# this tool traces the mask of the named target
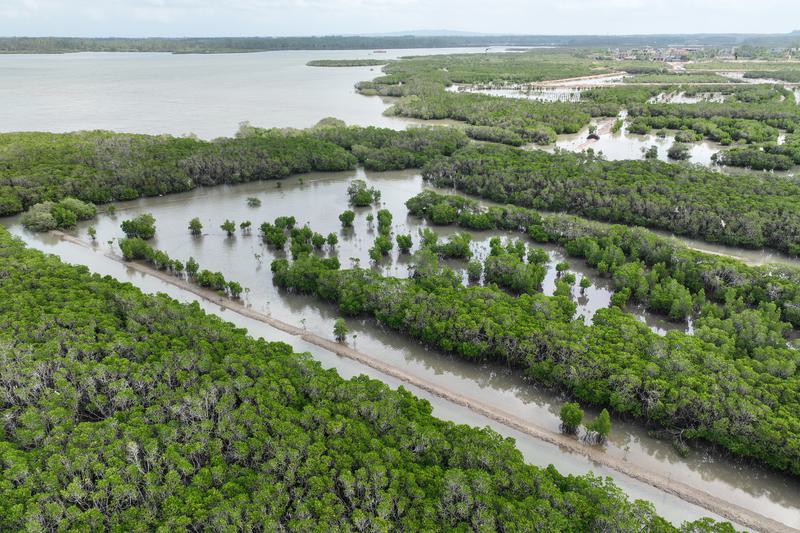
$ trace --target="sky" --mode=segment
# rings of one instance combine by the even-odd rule
[[[109,36],[132,37],[338,35],[440,29],[488,33],[548,34],[748,33],[784,33],[800,29],[800,0],[0,0],[0,36]]]

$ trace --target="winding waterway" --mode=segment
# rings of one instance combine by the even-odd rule
[[[336,116],[354,124],[369,124],[399,128],[415,121],[381,115],[390,102],[381,98],[360,96],[352,89],[355,82],[378,75],[379,67],[317,68],[304,66],[310,59],[376,57],[369,51],[297,51],[231,55],[77,54],[54,56],[0,56],[0,128],[5,131],[29,130],[62,131],[97,128],[146,133],[196,134],[208,138],[234,133],[240,120],[267,127],[307,127],[326,116]],[[120,203],[116,216],[102,215],[94,222],[99,237],[93,251],[50,235],[26,233],[15,218],[0,220],[33,247],[60,255],[63,259],[133,283],[149,292],[164,292],[182,301],[198,301],[195,295],[110,259],[108,240],[120,237],[119,222],[137,213],[152,212],[159,228],[153,245],[182,260],[194,256],[203,268],[218,270],[249,289],[245,302],[255,310],[329,338],[337,310],[312,298],[281,293],[272,285],[269,264],[276,254],[262,245],[257,234],[227,238],[219,226],[225,219],[251,220],[255,227],[280,215],[293,215],[319,233],[338,232],[337,255],[346,267],[354,257],[365,266],[376,229],[365,220],[368,209],[360,210],[353,230],[342,231],[336,215],[345,207],[347,182],[358,176],[381,190],[383,206],[394,214],[393,231],[415,233],[426,224],[408,215],[403,203],[425,186],[417,172],[366,173],[360,171],[309,175],[284,180],[196,190],[187,193]],[[685,459],[675,453],[670,443],[653,439],[640,426],[617,420],[605,450],[608,455],[682,482],[795,528],[800,528],[800,481],[738,462],[697,447]],[[353,347],[412,374],[556,432],[562,398],[525,382],[503,366],[473,364],[427,349],[367,320],[349,320]],[[633,497],[651,500],[662,515],[675,522],[710,514],[706,511],[647,485],[415,387],[406,386],[432,403],[436,416],[473,425],[489,425],[502,434],[515,438],[526,459],[535,464],[554,464],[561,472],[609,474]],[[262,337],[289,342],[299,351],[308,351],[326,367],[335,367],[345,378],[364,373],[396,386],[400,380],[208,301],[199,298],[202,307]],[[624,132],[602,136],[592,147],[614,158],[641,157],[641,147],[658,144],[661,158],[671,139],[635,138]],[[610,286],[580,261],[570,260],[578,279],[587,275],[594,284],[584,295],[574,289],[578,310],[587,320],[610,301]],[[753,264],[776,261],[798,264],[794,259],[760,251],[745,251],[683,239],[691,247],[738,257]],[[409,258],[395,251],[380,267],[385,275],[406,276]],[[549,247],[551,259],[543,290],[550,295],[555,287],[555,263],[565,258],[559,248]],[[658,332],[686,327],[650,314],[632,310]],[[479,258],[485,255],[488,239],[498,232],[474,233],[473,248]],[[470,50],[392,50],[379,58]],[[185,226],[197,215],[205,226],[203,237],[193,239]],[[585,141],[585,132],[559,140],[559,146],[570,150]],[[715,147],[703,148],[692,159],[703,163]],[[247,207],[246,198],[254,195],[263,201],[260,208]],[[80,225],[74,234],[85,240],[87,223]],[[456,229],[436,228],[443,238]]]

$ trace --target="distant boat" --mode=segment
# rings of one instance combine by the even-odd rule
[[[387,53],[387,50],[374,50],[373,53],[380,53],[382,54]]]

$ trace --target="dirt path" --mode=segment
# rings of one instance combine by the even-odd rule
[[[770,518],[717,497],[704,491],[615,457],[610,456],[601,449],[584,444],[572,437],[546,429],[505,411],[464,395],[367,354],[358,351],[347,346],[251,309],[241,303],[195,285],[185,280],[138,262],[127,262],[114,253],[106,253],[105,256],[138,271],[152,276],[242,315],[269,325],[343,357],[353,360],[453,403],[467,408],[490,419],[540,440],[557,446],[565,452],[583,456],[593,462],[616,471],[678,497],[734,522],[755,530],[769,532],[785,532],[798,531]],[[52,231],[63,240],[93,250],[90,243],[59,231]]]

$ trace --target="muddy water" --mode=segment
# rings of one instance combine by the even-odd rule
[[[734,258],[747,264],[757,266],[757,265],[776,264],[800,267],[800,258],[769,249],[746,249],[719,244],[710,243],[699,240],[681,236],[676,236],[669,232],[657,230],[650,230],[657,234],[674,238],[690,248],[712,254],[720,255]]]
[[[641,135],[627,132],[626,126],[616,133],[602,131],[602,125],[615,119],[593,119],[591,123],[575,134],[560,135],[555,144],[544,148],[548,151],[552,151],[556,148],[572,151],[579,151],[590,148],[596,152],[601,152],[608,160],[643,159],[645,152],[652,146],[656,146],[658,151],[658,159],[668,162],[667,151],[675,141],[674,134],[669,134],[661,138],[654,134]],[[720,144],[706,141],[689,144],[690,150],[690,158],[688,162],[705,166],[712,166],[712,156],[723,147]],[[593,141],[587,141],[590,125],[598,126],[600,133],[600,139]],[[529,148],[542,148],[532,146]]]
[[[586,88],[616,84],[623,81],[625,75],[615,74],[608,75],[590,76],[559,80],[552,80],[540,82],[512,84],[455,84],[447,88],[448,92],[466,92],[513,98],[519,98],[547,102],[580,102],[581,92]]]
[[[510,98],[519,98],[545,102],[580,102],[581,90],[577,88],[564,87],[548,88],[539,88],[531,87],[522,89],[520,88],[496,88],[484,89],[478,88],[468,85],[454,85],[446,89],[450,92],[461,92],[478,93],[493,96],[498,96]]]
[[[726,76],[732,79],[741,81],[752,84],[767,84],[782,85],[786,88],[793,91],[796,104],[800,105],[800,88],[797,83],[787,83],[786,81],[770,78],[744,78],[744,71],[732,71],[730,72],[719,72],[719,74]]]
[[[719,74],[741,82],[752,84],[771,84],[782,85],[786,83],[785,81],[766,77],[754,78],[748,78],[744,77],[745,71],[730,71],[728,72],[718,72]]]
[[[360,58],[392,59],[405,55],[483,52],[483,48],[390,50],[381,55],[368,50],[289,51],[237,54],[100,53],[0,55],[0,131],[66,131],[100,129],[124,132],[180,135],[192,133],[204,138],[233,135],[243,120],[264,127],[310,127],[324,117],[334,116],[352,124],[384,126],[399,129],[417,121],[382,115],[388,104],[379,97],[365,98],[354,91],[354,83],[380,76],[380,67],[325,68],[305,66],[309,60]]]
[[[676,92],[663,92],[648,99],[648,103],[664,103],[687,104],[706,102],[720,103],[725,101],[725,95],[718,92],[711,92],[692,95],[691,96],[682,91]]]
[[[148,291],[161,290],[175,295],[178,290],[131,271],[102,256],[108,249],[107,240],[120,237],[119,222],[137,213],[150,212],[157,218],[158,232],[152,245],[181,260],[193,255],[203,268],[220,271],[250,289],[246,300],[255,309],[329,337],[338,312],[312,298],[282,294],[273,287],[268,265],[277,254],[262,246],[256,231],[250,236],[227,238],[219,226],[227,217],[236,221],[251,220],[255,226],[280,215],[293,215],[320,233],[338,232],[340,241],[337,254],[345,266],[353,256],[364,264],[376,231],[366,220],[366,213],[375,209],[360,209],[353,231],[341,231],[337,216],[345,207],[347,182],[353,177],[362,177],[382,191],[384,207],[394,214],[394,231],[415,234],[422,222],[407,216],[404,201],[422,189],[421,177],[412,172],[370,173],[358,171],[334,174],[313,174],[282,181],[280,188],[274,181],[198,190],[189,193],[122,203],[115,218],[103,214],[95,223],[98,234],[97,254],[47,236],[25,233],[13,219],[3,221],[34,247],[62,255],[69,262],[88,264],[93,270],[130,280]],[[796,527],[800,527],[800,482],[752,466],[742,465],[698,447],[686,458],[678,457],[669,443],[651,439],[643,429],[617,420],[606,448],[608,453],[690,484],[715,495]],[[500,365],[475,365],[424,348],[377,326],[372,321],[351,319],[347,322],[355,336],[352,342],[359,351],[376,355],[403,369],[536,422],[553,431],[558,431],[561,397],[528,384]],[[439,415],[469,424],[490,425],[516,438],[529,461],[539,464],[553,462],[561,471],[580,472],[591,469],[608,474],[579,458],[493,423],[456,406],[430,397]],[[623,477],[617,476],[629,493],[655,501],[660,512],[675,520],[708,514]],[[298,339],[289,339],[298,349],[311,351],[325,366],[334,366],[346,376],[364,372],[375,375],[362,367],[321,350],[299,345]],[[601,279],[592,278],[596,285],[580,301],[579,313],[589,316],[598,308],[607,305],[610,292]],[[400,257],[394,249],[391,258],[379,266],[385,274],[403,276],[407,273],[408,257]],[[220,315],[247,326],[253,334],[281,340],[287,337],[261,325],[250,323],[228,311]],[[203,237],[193,239],[186,228],[189,218],[199,216],[205,225]],[[491,233],[475,234],[474,249],[482,256]],[[260,197],[263,206],[252,209],[245,204],[248,196]],[[572,268],[579,277],[592,274],[573,259]],[[553,273],[549,272],[543,290],[550,292],[554,289]],[[563,258],[551,249],[551,264]],[[86,239],[84,224],[76,233]],[[206,302],[207,309],[219,311],[215,305]],[[444,236],[453,229],[447,228],[439,232]],[[181,299],[195,299],[182,293]]]

